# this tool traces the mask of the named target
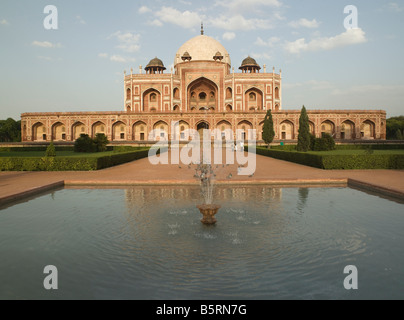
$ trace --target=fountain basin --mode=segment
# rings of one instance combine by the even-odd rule
[[[204,217],[200,220],[203,224],[212,225],[216,223],[218,221],[213,217],[217,214],[218,210],[222,207],[220,205],[210,204],[205,204],[201,205],[198,205],[197,207],[200,211],[203,216]]]

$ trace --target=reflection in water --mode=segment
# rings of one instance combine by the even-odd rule
[[[306,204],[309,194],[309,188],[299,188],[298,191],[299,196],[298,199],[298,210],[301,211],[305,208]]]
[[[208,227],[200,224],[200,213],[195,206],[201,200],[200,187],[159,187],[155,186],[109,189],[65,189],[0,210],[0,285],[0,299],[40,299],[44,298],[83,299],[300,299],[403,298],[404,275],[400,266],[404,265],[403,247],[404,239],[404,226],[403,205],[346,188],[312,188],[230,187],[217,186],[214,196],[222,207],[217,225]],[[45,265],[57,265],[60,276],[60,291],[49,293],[41,285],[43,279],[38,279]],[[343,288],[343,270],[346,265],[357,265],[360,275],[359,292],[349,292]]]

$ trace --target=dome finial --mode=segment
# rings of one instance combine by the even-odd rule
[[[201,35],[205,35],[204,34],[203,21],[202,23],[201,21]]]

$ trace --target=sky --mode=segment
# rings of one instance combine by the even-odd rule
[[[169,73],[177,51],[184,42],[200,34],[200,25],[203,20],[205,34],[219,40],[229,53],[236,73],[244,58],[250,55],[262,66],[266,64],[268,72],[282,70],[282,110],[296,110],[305,105],[308,110],[363,109],[387,110],[387,117],[403,115],[404,89],[404,1],[334,0],[210,0],[196,1],[184,0],[112,1],[90,0],[1,0],[0,5],[0,119],[11,117],[18,120],[23,112],[124,111],[123,71],[138,73],[140,64],[144,67],[156,56],[163,61]],[[351,12],[343,13],[347,5],[356,6],[358,15],[357,24],[348,30],[343,21],[354,22],[350,17]],[[57,10],[57,29],[44,28],[50,23],[54,28],[56,19],[51,20],[49,15],[54,12],[44,10],[47,5],[53,5]]]

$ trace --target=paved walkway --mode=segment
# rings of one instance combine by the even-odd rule
[[[0,203],[10,201],[58,186],[73,185],[77,186],[92,185],[136,185],[198,184],[197,180],[193,178],[195,166],[179,165],[151,165],[147,158],[118,166],[98,171],[88,172],[0,172]],[[287,185],[294,184],[306,185],[321,184],[340,184],[353,186],[380,192],[386,195],[398,197],[404,199],[404,170],[323,170],[257,155],[257,168],[253,177],[237,175],[238,166],[236,164],[227,166],[220,166],[216,169],[217,177],[216,183],[232,185],[249,184]]]

